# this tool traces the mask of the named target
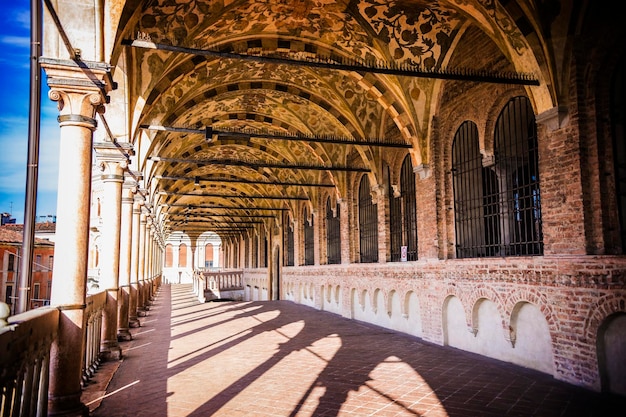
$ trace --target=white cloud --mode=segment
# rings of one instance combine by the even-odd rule
[[[24,10],[15,14],[15,16],[14,21],[22,25],[23,29],[24,28],[30,29],[30,10]]]
[[[14,36],[4,36],[0,37],[0,43],[19,47],[25,47],[30,48],[30,37]]]

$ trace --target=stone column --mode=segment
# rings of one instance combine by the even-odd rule
[[[133,339],[130,333],[130,314],[129,316],[130,303],[131,281],[130,282],[131,268],[132,230],[134,197],[137,187],[135,176],[127,173],[122,189],[122,202],[121,217],[120,238],[119,291],[120,298],[118,304],[118,313],[117,336],[118,341],[129,341]]]
[[[50,355],[50,378],[48,390],[48,416],[88,416],[89,410],[81,401],[81,381],[85,340],[86,319],[85,315],[90,207],[93,132],[96,128],[95,111],[106,101],[104,96],[111,87],[110,66],[100,63],[81,62],[85,67],[80,69],[75,62],[46,58],[41,63],[46,72],[50,99],[58,103],[60,132],[55,257],[57,261],[53,270],[51,304],[60,310],[59,328],[57,337],[53,343]]]
[[[134,328],[140,327],[140,323],[138,319],[138,315],[139,269],[139,245],[140,235],[141,209],[143,202],[143,197],[137,193],[135,193],[132,211],[131,244],[130,275],[129,319],[129,327]]]
[[[143,209],[140,215],[140,229],[139,233],[138,256],[138,308],[137,312],[138,316],[142,317],[146,315],[145,295],[145,272],[146,242],[147,214],[145,210],[145,206],[143,206],[144,210]]]
[[[154,271],[154,265],[156,241],[155,231],[154,218],[151,218],[150,226],[148,243],[149,247],[148,260],[148,266],[149,276],[148,274],[149,282],[147,296],[147,304],[151,305],[153,300],[153,282],[155,274]]]
[[[122,202],[122,185],[124,181],[124,172],[128,166],[126,156],[119,151],[116,145],[110,142],[95,144],[96,158],[102,172],[101,181],[103,185],[101,251],[101,265],[100,288],[106,291],[107,295],[103,316],[100,351],[100,359],[105,360],[119,360],[121,356],[121,349],[117,340],[118,317],[119,286],[120,247],[121,206]]]

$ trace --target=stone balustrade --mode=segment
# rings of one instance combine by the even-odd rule
[[[243,270],[222,270],[216,271],[199,269],[194,271],[193,279],[194,283],[194,290],[200,302],[204,302],[208,300],[223,299],[231,299],[238,300],[242,299],[244,287],[243,284]]]
[[[0,416],[26,416],[45,415],[47,407],[47,389],[49,378],[50,354],[51,345],[57,336],[59,318],[59,312],[56,308],[44,307],[9,317],[9,309],[7,304],[0,303],[0,361]]]

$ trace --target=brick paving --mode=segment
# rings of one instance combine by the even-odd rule
[[[545,374],[447,347],[437,346],[408,335],[343,318],[337,315],[285,301],[200,303],[194,298],[188,285],[163,285],[147,316],[141,319],[142,327],[132,330],[134,340],[121,343],[124,357],[110,380],[103,399],[93,400],[92,416],[110,417],[211,416],[235,417],[366,416],[490,417],[513,416],[567,416],[626,417],[626,398],[599,394],[558,381]]]

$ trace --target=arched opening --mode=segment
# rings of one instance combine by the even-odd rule
[[[606,318],[599,328],[597,338],[597,347],[598,365],[601,381],[602,391],[609,392],[626,396],[626,313],[621,312],[612,315]]]

